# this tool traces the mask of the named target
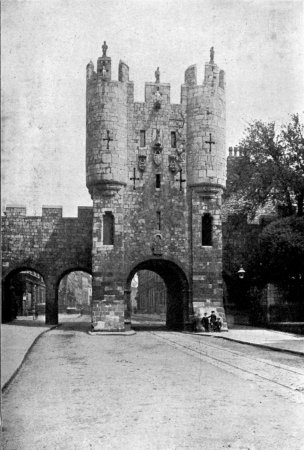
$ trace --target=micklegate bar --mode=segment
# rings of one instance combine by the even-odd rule
[[[173,329],[189,329],[193,312],[200,308],[208,312],[215,309],[222,320],[225,329],[226,321],[223,304],[222,267],[222,196],[226,181],[225,118],[225,87],[224,72],[214,63],[214,51],[211,47],[209,61],[205,65],[204,81],[198,85],[195,64],[185,71],[184,83],[181,87],[181,103],[175,104],[170,103],[170,84],[162,82],[160,68],[155,70],[155,82],[145,82],[145,102],[134,102],[134,84],[129,79],[129,67],[120,60],[118,70],[118,81],[112,79],[111,57],[107,55],[108,47],[104,41],[102,56],[98,58],[96,70],[92,61],[86,67],[86,183],[93,202],[92,210],[86,212],[86,220],[73,225],[73,242],[80,244],[77,251],[70,246],[71,238],[57,210],[55,216],[50,209],[45,219],[48,223],[41,235],[28,237],[35,245],[35,251],[28,246],[28,252],[22,256],[25,261],[10,260],[12,249],[8,243],[3,252],[6,275],[20,266],[38,270],[46,279],[46,323],[58,323],[58,310],[56,289],[62,276],[72,270],[86,269],[92,273],[92,332],[128,331],[131,325],[131,280],[138,270],[151,270],[162,276],[167,288],[167,326]],[[44,263],[39,240],[45,234],[55,230],[57,225],[64,231],[65,241],[61,240],[62,261],[57,247],[55,260],[59,268],[49,275],[43,272]],[[4,220],[4,234],[13,233],[14,221],[18,219],[19,229],[26,216],[11,212]],[[58,236],[52,232],[52,246],[56,248]],[[90,241],[85,243],[81,245],[81,236],[88,236]],[[43,251],[49,245],[44,238]],[[5,221],[10,219],[11,231]],[[37,219],[34,227],[40,227]],[[69,251],[73,256],[69,261]]]

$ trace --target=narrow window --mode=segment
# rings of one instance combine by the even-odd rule
[[[144,147],[146,146],[145,131],[146,130],[140,130],[140,147]]]
[[[212,214],[207,213],[203,215],[202,220],[202,246],[212,246],[212,231],[213,219],[211,215]]]
[[[110,212],[106,212],[103,216],[103,244],[106,245],[113,245],[114,243],[114,217],[112,213]]]
[[[160,174],[156,174],[156,188],[158,188],[159,190],[161,183],[161,176]]]
[[[161,230],[161,212],[159,211],[157,211],[157,226],[158,230]]]
[[[171,146],[172,148],[176,148],[176,132],[174,131],[172,132],[171,133]]]

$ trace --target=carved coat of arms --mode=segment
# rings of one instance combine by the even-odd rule
[[[162,152],[163,148],[161,144],[161,137],[160,130],[158,129],[156,129],[156,136],[153,145],[153,160],[156,166],[159,166],[162,162]]]
[[[172,173],[176,173],[178,169],[177,160],[176,161],[176,156],[172,155],[170,155],[169,158],[169,169]]]
[[[162,162],[162,148],[154,147],[153,150],[153,160],[156,166],[159,166]]]
[[[138,169],[143,172],[146,170],[146,156],[144,155],[139,155],[138,158]]]

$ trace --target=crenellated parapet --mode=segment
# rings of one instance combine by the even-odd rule
[[[233,146],[235,147],[230,146],[228,150],[229,150],[229,154],[228,157],[231,158],[235,158],[242,157],[246,156],[245,150],[242,147],[238,146]]]
[[[12,205],[7,205],[5,211],[3,211],[3,220],[6,217],[17,217],[21,218],[23,217],[35,219],[41,219],[43,218],[69,220],[74,219],[76,220],[81,219],[81,220],[85,219],[92,220],[93,209],[92,207],[84,206],[78,206],[78,213],[77,217],[63,217],[63,206],[58,206],[48,205],[42,206],[42,215],[40,216],[34,215],[36,216],[28,216],[26,206]]]

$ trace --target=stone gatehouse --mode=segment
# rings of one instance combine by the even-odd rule
[[[212,47],[202,84],[197,83],[196,66],[190,66],[186,71],[179,104],[170,103],[170,84],[162,82],[159,67],[155,72],[155,81],[145,83],[145,99],[143,103],[134,101],[134,84],[129,79],[129,67],[120,60],[118,70],[118,81],[112,79],[112,64],[104,42],[102,56],[98,58],[96,72],[91,61],[87,66],[87,107],[86,168],[87,184],[93,203],[93,210],[82,211],[79,219],[62,219],[58,210],[48,209],[42,218],[27,218],[23,211],[11,210],[3,220],[4,252],[4,278],[20,266],[34,269],[46,277],[47,323],[57,323],[56,286],[62,276],[73,268],[92,272],[92,331],[121,331],[129,329],[131,310],[131,280],[138,270],[152,270],[162,277],[167,287],[167,326],[177,329],[185,329],[189,325],[193,311],[199,308],[216,309],[225,323],[222,286],[222,238],[221,205],[226,176],[225,135],[225,91],[224,72],[214,63],[214,52]],[[67,220],[74,221],[71,229],[67,225]],[[17,251],[23,247],[21,259]]]

